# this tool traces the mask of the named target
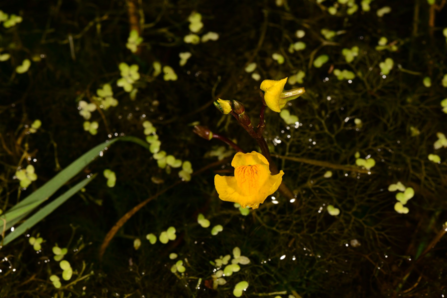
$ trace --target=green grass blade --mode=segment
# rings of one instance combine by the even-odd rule
[[[148,149],[150,144],[138,138],[129,136],[122,137],[116,138],[98,145],[87,152],[73,162],[67,167],[46,183],[37,190],[31,194],[7,211],[8,214],[16,211],[20,213],[20,209],[24,212],[28,213],[33,209],[29,210],[21,209],[26,206],[30,206],[35,203],[34,208],[36,208],[43,202],[56,192],[60,188],[83,169],[97,157],[99,156],[100,152],[118,141],[124,141],[136,143]],[[9,229],[15,222],[7,218],[6,229]],[[3,228],[4,222],[0,220],[0,232]]]
[[[6,222],[8,229],[14,222],[18,222],[16,220],[17,218],[21,218],[24,214],[27,214],[31,212],[35,208],[41,204],[40,202],[36,202],[25,205],[24,205],[18,208],[7,210],[9,211],[0,216],[0,220],[2,223],[1,227],[3,227],[4,222]]]
[[[77,174],[98,156],[100,152],[114,143],[121,138],[117,138],[96,146],[80,157],[63,170],[37,190],[21,201],[8,211],[12,211],[25,205],[30,204],[36,202],[41,202],[48,198],[58,190],[62,186],[66,183]]]
[[[15,224],[19,222],[31,213],[31,211],[30,211],[26,213],[24,213],[21,215],[9,221],[8,223],[11,227],[15,225]],[[0,231],[0,235],[3,235],[3,227]],[[9,231],[5,229],[5,233]],[[0,242],[1,244],[1,240]],[[1,249],[1,245],[0,247]]]
[[[9,221],[8,223],[10,226],[10,227],[14,226],[17,222],[19,222],[31,213],[34,210],[30,210],[29,212],[21,214],[21,215]]]
[[[9,243],[15,239],[20,236],[33,226],[38,223],[63,203],[93,180],[96,176],[95,174],[93,177],[87,178],[77,184],[66,192],[50,203],[41,209],[29,218],[23,223],[14,230],[14,232],[9,233],[5,238],[3,242],[3,246]]]

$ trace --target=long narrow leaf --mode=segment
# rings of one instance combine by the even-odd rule
[[[16,219],[21,217],[25,214],[27,214],[31,212],[35,208],[40,205],[40,202],[35,202],[30,204],[24,205],[18,208],[8,210],[5,214],[0,216],[0,221],[1,219],[2,225],[6,220],[7,225],[11,226],[11,224],[10,223],[15,221]]]
[[[149,148],[149,144],[138,138],[129,136],[116,138],[98,145],[87,152],[73,162],[67,167],[46,183],[37,190],[7,211],[9,213],[17,211],[23,207],[28,205],[35,204],[33,208],[36,208],[53,194],[97,157],[99,156],[100,152],[118,141],[126,141],[138,144],[148,149]],[[17,222],[7,218],[6,225],[6,229],[8,229]],[[0,231],[3,230],[4,222],[0,220]],[[31,211],[30,209],[27,214]]]
[[[26,230],[32,227],[39,222],[63,203],[93,180],[97,175],[85,179],[77,184],[66,192],[50,203],[41,209],[29,218],[12,232],[7,235],[3,242],[3,246],[9,243],[26,232]]]
[[[37,190],[14,206],[9,211],[22,207],[24,205],[45,200],[55,193],[58,189],[72,178],[84,168],[99,155],[100,152],[114,143],[120,139],[116,138],[107,142],[105,142],[93,148],[73,162],[67,167],[46,183]]]
[[[11,227],[15,225],[15,224],[19,222],[30,214],[32,210],[26,213],[23,213],[23,214],[9,221],[8,224]],[[3,236],[3,229],[2,227],[0,232]],[[5,231],[6,233],[6,229],[5,227]]]

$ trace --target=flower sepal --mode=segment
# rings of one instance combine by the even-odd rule
[[[305,88],[301,87],[302,88],[296,88],[282,92],[281,95],[281,99],[286,99],[284,100],[290,101],[295,99],[299,97],[303,94],[305,93]]]

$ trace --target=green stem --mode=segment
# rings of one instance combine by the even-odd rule
[[[340,170],[356,172],[361,173],[373,174],[374,172],[370,170],[363,169],[355,166],[333,164],[328,162],[303,158],[286,156],[276,155],[272,155],[275,157],[288,160],[314,165],[322,167],[330,168]]]

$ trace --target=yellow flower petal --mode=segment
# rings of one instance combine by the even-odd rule
[[[215,178],[215,186],[221,200],[231,202],[237,202],[240,204],[241,201],[245,200],[245,197],[241,194],[237,192],[238,187],[237,182],[235,177],[232,177],[216,175]]]
[[[287,100],[281,98],[281,94],[283,90],[288,78],[287,77],[279,81],[271,80],[264,80],[261,84],[260,89],[265,92],[264,98],[267,105],[271,110],[279,113],[285,105]]]
[[[239,190],[239,192],[246,196],[253,196],[257,194],[261,188],[267,181],[270,175],[269,167],[266,165],[258,164],[256,165],[249,165],[236,167],[234,172],[237,183]]]
[[[266,198],[276,192],[282,182],[282,178],[284,174],[285,173],[281,170],[278,174],[274,175],[270,175],[270,176],[268,180],[260,189],[258,193],[258,197],[255,201],[259,203],[255,207],[251,206],[255,210],[261,202],[262,204]]]
[[[269,163],[267,159],[261,154],[257,152],[254,151],[250,153],[245,153],[239,152],[235,155],[232,161],[231,166],[235,168],[241,166],[254,165],[258,164],[269,165]]]
[[[271,175],[269,168],[269,164],[266,158],[257,152],[253,152],[245,154],[240,152],[235,155],[231,165],[235,168],[235,177],[228,177],[217,175],[215,177],[215,186],[221,200],[225,201],[234,202],[240,204],[242,208],[249,207],[254,209],[258,208],[259,204],[263,203],[267,197],[275,192],[282,182],[283,171],[276,175]]]

